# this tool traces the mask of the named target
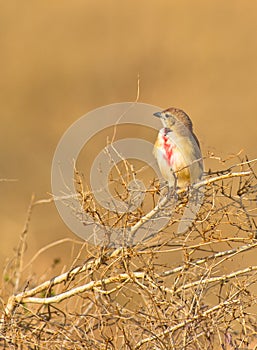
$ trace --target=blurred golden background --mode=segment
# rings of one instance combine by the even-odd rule
[[[223,157],[243,149],[249,157],[255,157],[256,144],[257,78],[257,2],[248,0],[219,0],[207,2],[203,0],[166,0],[159,2],[148,0],[137,1],[99,0],[94,2],[86,0],[66,1],[23,1],[1,1],[0,24],[1,65],[0,92],[1,124],[1,158],[0,179],[17,179],[17,182],[0,182],[1,200],[0,204],[1,232],[0,265],[4,263],[17,245],[26,218],[28,205],[33,192],[38,199],[48,197],[47,193],[51,192],[50,178],[52,158],[58,142],[67,128],[80,117],[91,110],[108,104],[135,100],[137,91],[137,76],[140,75],[140,101],[165,108],[172,106],[183,108],[191,117],[205,155],[210,150]],[[29,228],[27,253],[29,258],[43,246],[61,238],[77,238],[61,221],[54,204],[34,208]],[[54,257],[65,255],[65,246],[49,253],[36,263],[43,264],[42,269],[46,269]]]

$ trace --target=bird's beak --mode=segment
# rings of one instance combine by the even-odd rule
[[[155,117],[161,118],[162,116],[161,112],[157,112],[153,114]]]

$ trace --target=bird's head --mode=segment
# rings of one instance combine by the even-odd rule
[[[178,108],[171,107],[161,112],[157,112],[153,115],[161,119],[163,126],[172,130],[176,125],[183,124],[192,132],[192,124],[191,120],[187,114],[183,111],[180,109],[176,109]]]

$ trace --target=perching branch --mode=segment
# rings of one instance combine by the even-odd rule
[[[31,282],[34,287],[29,289],[25,277],[29,264],[23,261],[25,253],[24,246],[32,208],[39,204],[46,204],[54,199],[32,201],[28,213],[21,247],[17,259],[23,259],[18,265],[18,278],[11,281],[18,281],[15,286],[25,285],[22,291],[10,295],[4,308],[1,331],[4,336],[4,341],[11,345],[16,334],[21,334],[26,344],[33,342],[36,346],[47,347],[50,339],[64,347],[105,349],[122,348],[127,349],[170,348],[188,348],[192,343],[203,349],[211,348],[224,349],[227,341],[236,348],[247,347],[257,334],[256,325],[257,320],[251,309],[256,306],[257,297],[254,287],[257,283],[257,267],[250,259],[250,254],[257,248],[256,197],[257,186],[254,174],[254,162],[248,161],[239,164],[241,171],[227,172],[217,176],[212,176],[192,186],[192,190],[201,190],[205,198],[192,226],[182,235],[176,235],[176,226],[179,222],[187,197],[177,193],[174,215],[163,231],[152,241],[143,241],[132,247],[112,249],[108,247],[95,247],[94,254],[89,247],[79,253],[85,262],[41,283]],[[108,213],[101,211],[93,201],[93,195],[88,192],[84,195],[82,186],[79,193],[87,202],[86,211],[94,213],[96,220],[115,222],[127,220],[124,226],[132,238],[140,228],[163,213],[168,216],[169,195],[160,198],[158,187],[153,180],[153,187],[146,190],[155,203],[148,212],[141,206],[138,211],[131,214]],[[119,183],[126,191],[128,179],[134,178],[135,173],[127,175],[117,170],[118,176],[122,177]],[[50,244],[35,255],[31,260],[35,265],[36,259],[48,249],[63,242],[59,241]],[[123,165],[128,173],[133,170],[127,163]],[[234,267],[232,262],[240,263],[240,269]],[[67,245],[69,240],[63,240]],[[77,264],[78,257],[73,264]]]

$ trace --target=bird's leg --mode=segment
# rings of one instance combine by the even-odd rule
[[[166,195],[168,199],[171,198],[175,191],[174,192],[174,187],[173,186],[169,186],[168,184],[168,190],[167,195]]]
[[[194,188],[194,187],[192,184],[189,189],[191,191],[189,192],[191,197],[192,197],[195,204],[201,201],[203,197],[203,190],[202,188],[198,189]]]
[[[174,178],[174,182],[172,186],[171,187],[169,183],[168,188],[167,197],[169,200],[172,196],[175,199],[177,199],[177,178],[175,174],[173,173]]]

